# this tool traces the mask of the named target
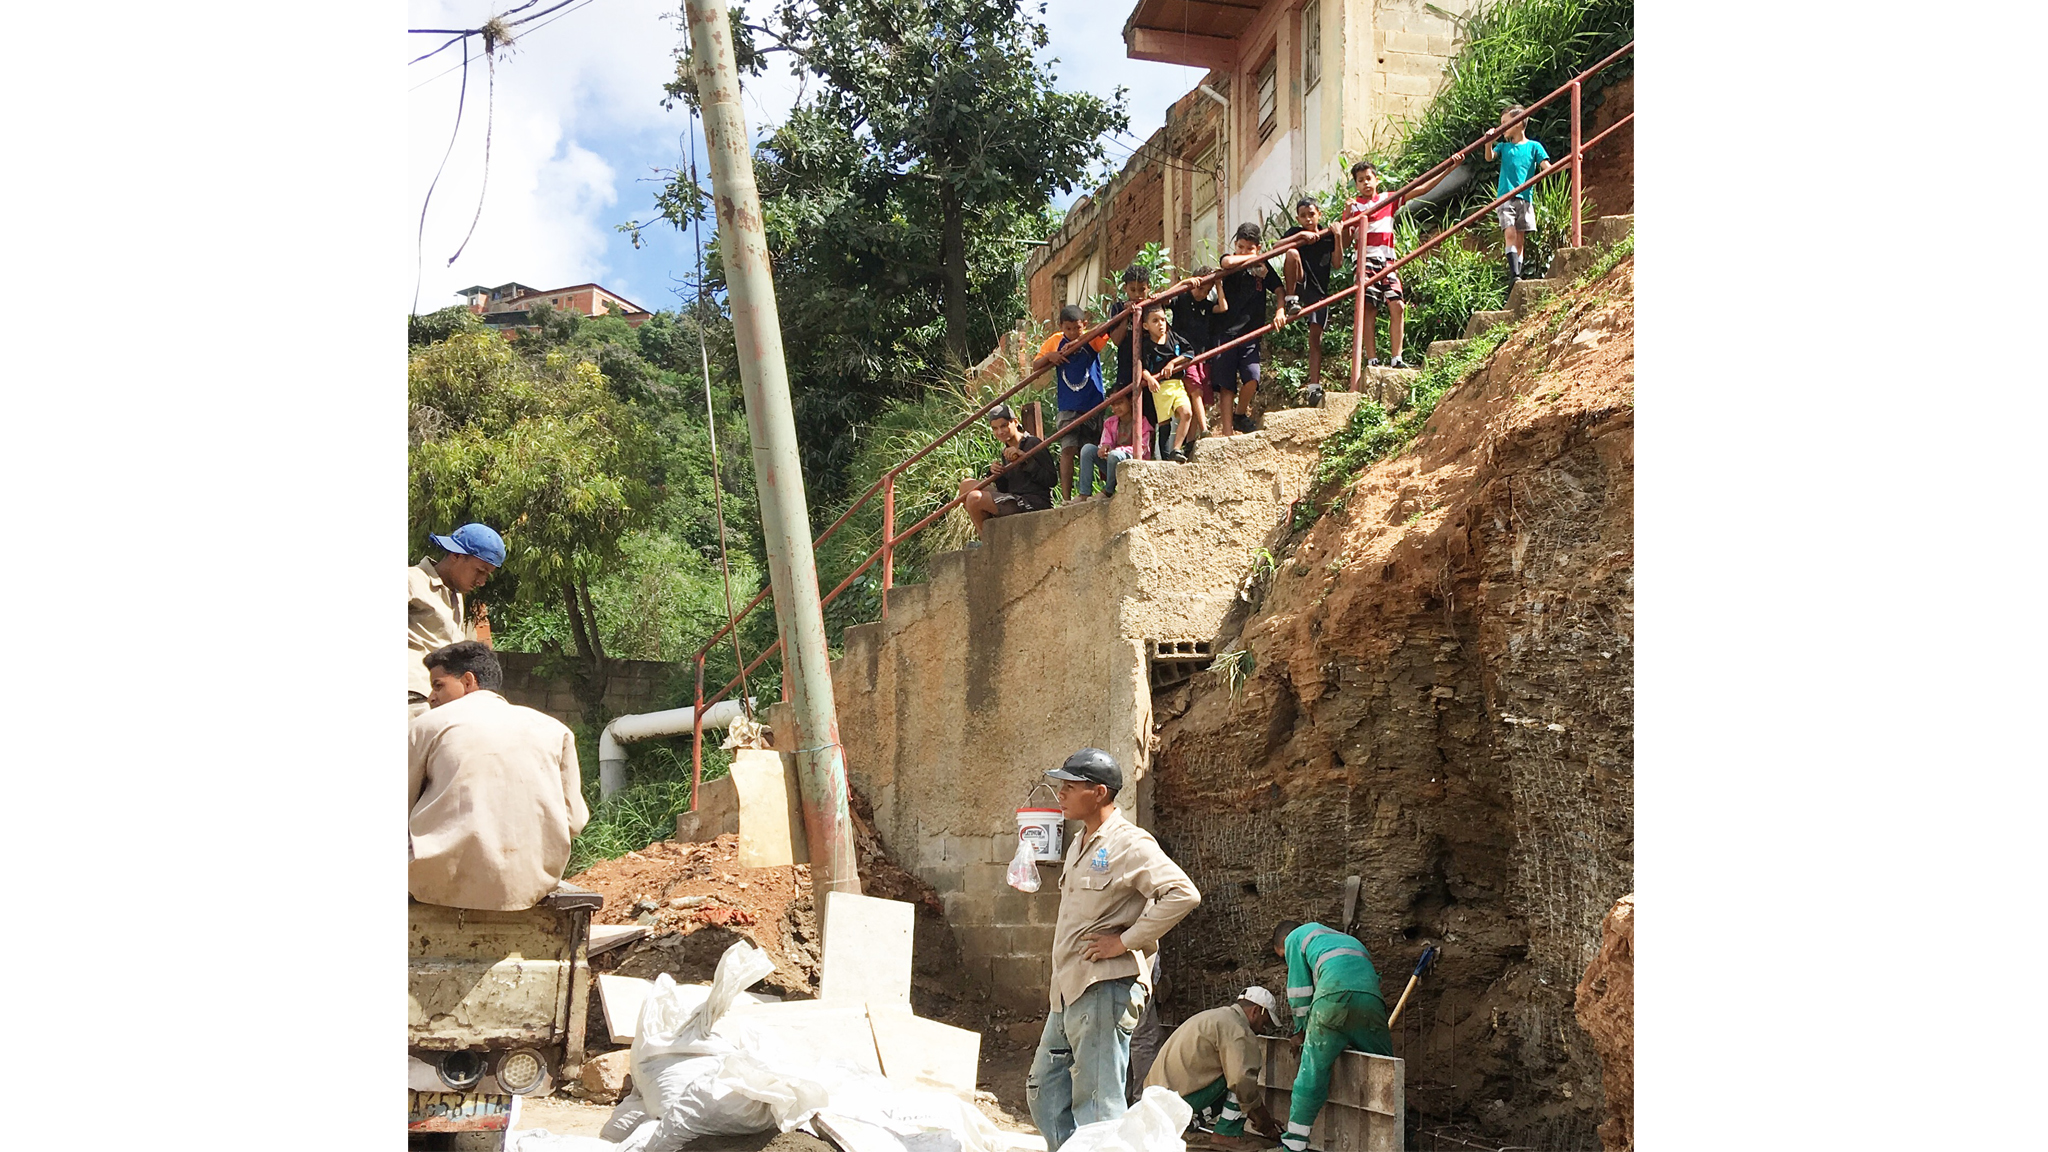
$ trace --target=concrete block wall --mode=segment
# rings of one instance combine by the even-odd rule
[[[1272,411],[1261,435],[1205,441],[1195,465],[1137,462],[1122,466],[1117,496],[989,522],[984,547],[934,557],[928,583],[892,589],[887,620],[847,628],[832,677],[850,782],[873,804],[878,832],[893,857],[940,892],[969,969],[1006,1005],[1023,1012],[1044,1008],[1060,865],[1041,864],[1041,891],[1026,895],[1008,887],[1004,874],[1017,845],[1015,815],[1044,773],[1082,745],[1105,748],[1125,767],[1127,784],[1119,803],[1141,825],[1149,822],[1150,642],[1162,639],[1214,639],[1255,556],[1306,489],[1323,438],[1347,420],[1359,397],[1333,393],[1323,409]],[[782,704],[768,714],[779,747],[800,747],[789,708]]]
[[[544,676],[538,666],[548,657],[538,653],[498,651],[505,678],[504,694],[511,702],[540,710],[573,727],[582,722],[581,710],[567,676]],[[656,661],[618,660],[604,699],[605,706],[615,715],[661,710],[682,705],[674,696],[674,686],[685,665]]]

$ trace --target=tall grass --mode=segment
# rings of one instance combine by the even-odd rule
[[[592,815],[585,828],[572,842],[570,859],[565,875],[574,875],[593,865],[674,837],[677,815],[689,809],[692,768],[688,737],[628,746],[627,786],[607,799],[598,800],[596,737],[578,730],[579,756],[583,758],[584,795]],[[706,782],[728,775],[733,754],[716,746],[718,735],[708,731],[703,759]]]

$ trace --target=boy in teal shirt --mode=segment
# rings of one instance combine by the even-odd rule
[[[1498,157],[1500,164],[1495,196],[1501,196],[1525,181],[1550,157],[1539,142],[1526,137],[1526,119],[1517,119],[1510,128],[1508,120],[1521,116],[1525,109],[1515,104],[1501,113],[1503,141],[1487,143],[1485,158],[1490,161]],[[1522,252],[1524,237],[1536,227],[1531,186],[1497,206],[1497,213],[1503,232],[1511,282],[1522,277]]]

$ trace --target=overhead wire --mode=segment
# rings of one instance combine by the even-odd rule
[[[545,27],[594,2],[594,0],[581,0],[581,4],[573,0],[564,0],[565,3],[571,3],[575,6],[538,24],[522,33],[519,39],[523,41]],[[412,86],[408,91],[415,91],[455,71],[461,66],[455,65]],[[528,19],[534,19],[556,10],[552,8],[542,13],[537,13]],[[556,5],[557,9],[564,5]]]
[[[432,195],[444,170],[458,137],[466,101],[467,66],[469,57],[467,41],[464,37],[463,76],[454,126],[448,147],[423,200],[418,233],[416,240],[416,280],[412,314],[417,315],[418,297],[423,277],[423,258],[424,226]]]

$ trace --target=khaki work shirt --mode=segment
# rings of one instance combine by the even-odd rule
[[[513,910],[533,907],[559,884],[569,857],[571,840],[588,822],[573,734],[565,725],[540,711],[511,704],[495,691],[479,689],[411,720],[409,759],[410,851],[409,892],[421,902],[470,909]]]
[[[436,573],[434,558],[426,557],[408,571],[409,608],[408,663],[409,691],[426,696],[432,687],[424,661],[426,653],[456,642],[475,638],[466,610],[465,597]]]
[[[1052,954],[1051,1009],[1061,1011],[1096,982],[1134,976],[1150,990],[1149,955],[1162,935],[1200,905],[1200,894],[1183,870],[1161,851],[1153,836],[1112,809],[1094,835],[1077,837],[1068,849],[1060,886],[1061,895]],[[1129,953],[1106,960],[1088,961],[1080,955],[1087,935],[1119,930]]]
[[[1145,1086],[1162,1085],[1185,1097],[1207,1087],[1221,1078],[1242,1106],[1263,1103],[1257,1080],[1262,1068],[1264,1047],[1238,1003],[1197,1013],[1176,1029],[1162,1047],[1147,1077]]]

